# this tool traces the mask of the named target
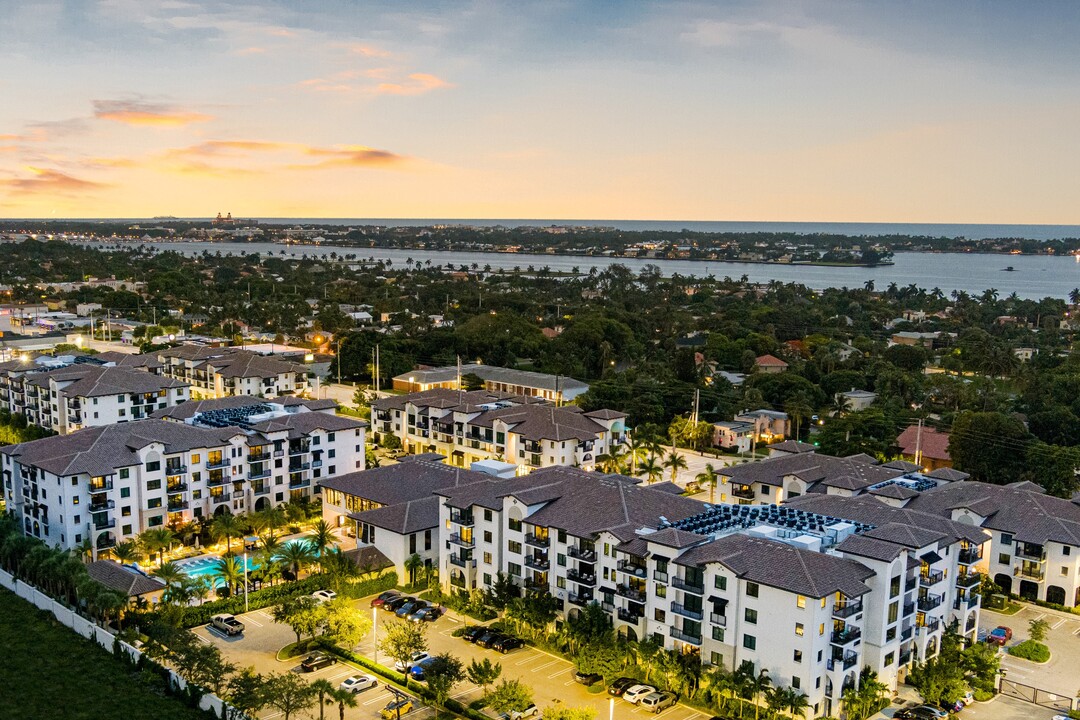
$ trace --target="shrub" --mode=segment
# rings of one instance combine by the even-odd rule
[[[1050,658],[1050,653],[1048,647],[1041,643],[1029,639],[1010,647],[1008,651],[1010,655],[1038,663],[1046,663]]]
[[[978,702],[984,702],[988,701],[993,698],[993,693],[994,692],[980,689],[975,689],[973,693],[974,700]]]

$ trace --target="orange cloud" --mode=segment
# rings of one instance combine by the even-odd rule
[[[376,149],[365,146],[354,146],[349,145],[331,148],[307,147],[304,151],[308,156],[327,158],[319,162],[312,164],[302,164],[289,166],[293,169],[317,169],[333,167],[352,167],[390,165],[404,161],[404,157],[388,151]]]
[[[135,101],[93,101],[94,117],[134,126],[179,127],[198,122],[205,122],[215,118],[210,115],[180,109],[165,105]]]
[[[441,88],[453,87],[452,84],[432,74],[424,73],[412,73],[407,78],[412,82],[400,83],[381,83],[375,88],[375,92],[381,94],[404,95],[417,95]]]
[[[362,44],[352,44],[347,47],[348,52],[365,57],[387,57],[391,54],[387,51],[373,46]]]
[[[363,167],[386,166],[406,161],[406,157],[392,152],[362,145],[314,146],[308,144],[257,140],[211,140],[192,146],[166,151],[165,159],[180,162],[167,168],[171,170],[185,173],[214,174],[238,174],[258,172],[267,169],[306,170],[339,167]],[[253,164],[259,156],[270,158],[271,163],[290,157],[295,158],[291,164],[258,167],[251,165],[242,168],[213,163],[213,159],[221,161],[247,159]],[[303,157],[316,158],[316,162],[304,163],[294,160]]]
[[[408,75],[406,79],[400,82],[382,82],[374,86],[367,84],[353,84],[348,81],[363,78],[382,81],[393,74],[393,68],[379,67],[363,70],[347,70],[325,77],[313,78],[300,82],[300,86],[317,92],[331,92],[343,94],[355,93],[360,94],[376,94],[406,96],[419,95],[436,89],[454,87],[454,85],[432,74],[426,73],[415,73]]]
[[[31,167],[26,167],[32,175],[28,177],[21,177],[5,179],[0,179],[0,188],[7,188],[12,195],[50,194],[57,195],[73,195],[106,187],[105,184],[74,177],[56,170]]]

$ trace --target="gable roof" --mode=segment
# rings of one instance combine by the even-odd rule
[[[902,455],[915,456],[917,448],[923,457],[937,460],[952,461],[948,451],[950,433],[940,432],[931,426],[923,426],[920,433],[919,426],[909,426],[897,437],[896,444],[900,447]]]
[[[730,478],[732,482],[743,484],[758,483],[780,487],[786,477],[794,476],[811,485],[819,483],[825,485],[855,490],[870,486],[901,475],[902,471],[877,465],[874,459],[864,455],[841,458],[809,452],[800,452],[772,457],[758,462],[753,462],[726,468],[719,471],[721,476]]]
[[[478,483],[489,483],[498,479],[486,474],[451,466],[438,462],[415,460],[413,461],[359,471],[320,480],[321,487],[370,500],[381,505],[394,505],[431,496],[435,491]]]
[[[132,597],[165,590],[165,583],[155,578],[149,577],[110,560],[99,560],[89,563],[86,567],[88,575],[98,583]]]
[[[349,518],[399,534],[405,535],[437,527],[439,523],[439,498],[433,494],[425,497],[375,509],[349,514]]]

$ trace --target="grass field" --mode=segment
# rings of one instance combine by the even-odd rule
[[[134,671],[97,645],[83,638],[8,591],[0,588],[0,718],[15,720],[130,720],[136,718],[152,718],[156,720],[204,720],[206,714],[184,706],[179,700],[158,694],[155,684],[143,681]]]

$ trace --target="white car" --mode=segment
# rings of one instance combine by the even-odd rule
[[[628,688],[622,696],[623,699],[633,704],[637,704],[641,699],[650,694],[656,692],[656,688],[648,685],[640,684]]]
[[[361,674],[351,676],[345,679],[340,685],[340,690],[349,691],[355,694],[378,686],[376,678],[371,675]]]
[[[510,720],[524,720],[525,718],[529,718],[537,716],[539,712],[538,708],[535,704],[531,704],[521,711],[514,710],[509,713]]]
[[[429,657],[429,653],[425,652],[415,652],[411,657],[410,662],[406,664],[399,660],[395,664],[395,668],[398,672],[403,673],[407,672],[410,667]]]
[[[333,590],[319,590],[312,593],[312,597],[321,603],[325,603],[334,599],[338,596]]]

